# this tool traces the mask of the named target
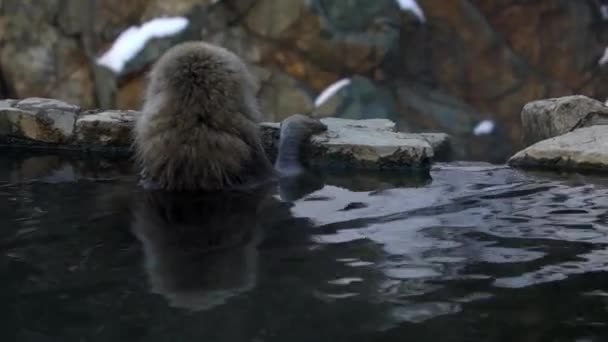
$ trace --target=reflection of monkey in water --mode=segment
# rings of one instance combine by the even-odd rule
[[[255,96],[257,88],[256,82],[242,61],[234,54],[223,48],[201,42],[189,42],[173,47],[160,58],[151,71],[143,112],[135,126],[135,144],[137,157],[142,167],[142,174],[148,183],[165,190],[216,190],[241,187],[245,185],[258,184],[273,177],[274,171],[263,150],[258,124],[260,114]],[[319,122],[300,115],[295,126],[309,127],[310,132],[305,138],[326,128]]]
[[[261,199],[258,195],[264,192],[222,192],[190,195],[184,194],[147,191],[136,209],[133,232],[142,244],[144,255],[144,265],[153,292],[163,295],[172,306],[197,310],[207,309],[221,304],[230,297],[249,290],[255,285],[257,272],[258,209]]]
[[[256,191],[225,191],[194,193],[182,193],[159,191],[145,191],[137,201],[132,230],[142,246],[145,270],[153,292],[163,296],[171,306],[197,311],[210,309],[223,304],[231,298],[252,290],[257,282],[259,255],[258,246],[278,239],[285,248],[287,234],[290,240],[298,241],[308,234],[308,220],[300,220],[305,227],[295,227],[289,209],[289,204],[277,200],[269,195],[273,193],[271,183],[255,187]],[[289,234],[281,229],[275,232],[275,225],[290,219]],[[306,191],[298,188],[298,193]]]

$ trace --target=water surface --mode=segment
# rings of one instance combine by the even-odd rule
[[[430,178],[410,175],[366,174],[328,174],[281,185],[281,191],[262,189],[246,195],[221,194],[193,197],[145,193],[138,188],[130,162],[3,152],[0,161],[0,308],[0,340],[5,341],[480,341],[600,341],[608,334],[608,226],[608,182],[602,177],[517,172],[506,167],[471,164],[444,164],[434,167]]]

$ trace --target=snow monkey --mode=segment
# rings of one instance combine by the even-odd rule
[[[312,135],[323,131],[327,128],[318,121],[303,115],[295,115],[282,122],[280,144],[276,170],[266,155],[262,145],[258,122],[261,118],[256,97],[258,86],[256,81],[240,58],[226,49],[200,41],[179,44],[168,50],[155,64],[150,73],[142,114],[137,120],[134,131],[134,146],[145,183],[157,189],[173,191],[212,191],[238,188],[271,180],[283,172],[288,174],[297,173],[300,169],[298,161],[298,146]]]

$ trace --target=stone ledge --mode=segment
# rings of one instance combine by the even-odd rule
[[[436,151],[446,158],[450,149],[449,135],[441,133],[405,133],[397,132],[395,123],[386,119],[355,120],[336,118],[325,118],[320,120],[328,127],[327,132],[314,136],[311,140],[311,145],[306,151],[306,159],[312,163],[343,167],[352,167],[362,169],[390,169],[413,168],[427,168],[434,159]],[[280,123],[261,123],[265,146],[272,158],[276,157]]]
[[[542,168],[559,170],[580,171],[608,171],[608,125],[596,125],[596,126],[581,128],[560,136],[541,141],[519,152],[509,159],[508,165],[526,168]]]
[[[139,112],[113,110],[81,111],[79,107],[52,99],[31,98],[22,100],[0,100],[0,144],[31,149],[48,149],[93,152],[130,153],[132,127]],[[306,146],[306,160],[312,163],[328,164],[350,168],[377,169],[427,168],[435,157],[448,158],[450,149],[450,140],[448,134],[438,133],[405,133],[397,132],[395,123],[385,119],[353,120],[334,118],[326,118],[321,121],[328,126],[328,131],[313,137],[310,146]],[[272,160],[276,157],[280,123],[260,123],[264,146]]]

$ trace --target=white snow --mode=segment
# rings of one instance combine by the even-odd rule
[[[97,63],[106,67],[117,73],[121,72],[128,61],[134,57],[144,48],[148,41],[154,38],[160,38],[174,35],[185,29],[189,23],[188,19],[181,17],[162,17],[153,19],[139,26],[133,26],[122,32],[113,44],[113,45],[104,55],[97,59]]]
[[[483,120],[477,124],[473,131],[474,135],[478,136],[491,134],[494,131],[495,127],[495,122],[491,120]]]
[[[416,1],[417,0],[396,0],[401,10],[405,11],[409,11],[416,15],[421,22],[425,22],[426,20],[425,16],[423,11]]]
[[[608,47],[606,47],[604,51],[604,53],[600,59],[599,59],[598,63],[600,66],[608,63]]]
[[[314,103],[315,107],[319,107],[335,94],[341,89],[351,84],[351,80],[347,78],[338,81],[329,86],[324,90],[321,93],[315,100]]]

